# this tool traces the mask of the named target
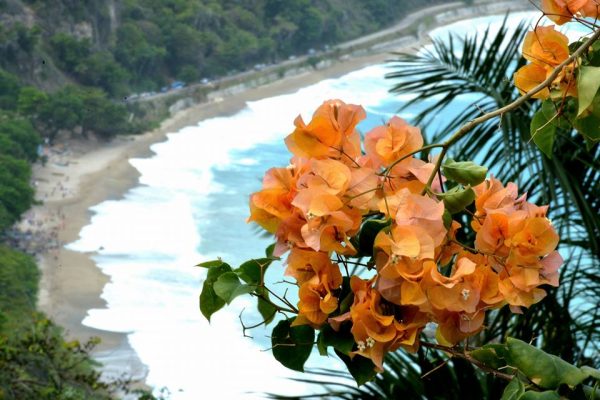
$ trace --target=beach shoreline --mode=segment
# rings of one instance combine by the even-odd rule
[[[143,382],[148,370],[128,343],[127,332],[110,332],[87,327],[82,323],[89,310],[107,307],[102,297],[103,287],[111,279],[100,271],[93,259],[95,253],[80,253],[63,247],[77,240],[83,227],[89,224],[93,216],[92,207],[104,201],[121,199],[128,190],[139,184],[139,172],[130,164],[129,159],[152,157],[152,144],[167,140],[168,133],[174,133],[187,126],[192,126],[207,118],[232,115],[244,108],[247,102],[295,92],[304,87],[326,79],[335,78],[371,65],[381,64],[389,58],[390,47],[380,46],[376,53],[356,55],[322,69],[307,72],[243,91],[215,101],[200,104],[180,111],[163,122],[159,128],[138,136],[118,137],[107,143],[71,139],[66,146],[58,146],[49,149],[47,164],[35,164],[32,179],[36,187],[36,198],[42,203],[29,210],[18,227],[22,232],[29,232],[42,243],[39,249],[34,249],[42,275],[38,304],[39,308],[58,324],[64,327],[68,338],[84,341],[91,337],[99,337],[101,342],[92,355],[105,365],[104,371],[107,377],[118,378],[124,374]],[[406,50],[420,47],[427,41],[425,37],[403,48],[394,50]]]

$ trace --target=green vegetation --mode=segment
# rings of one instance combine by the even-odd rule
[[[109,385],[99,382],[99,374],[93,368],[93,363],[88,354],[95,342],[91,342],[83,345],[77,342],[66,342],[62,337],[62,330],[36,311],[35,307],[38,287],[39,272],[33,258],[0,245],[0,399],[34,399],[49,398],[72,399],[107,399]]]
[[[113,382],[102,382],[96,368],[98,364],[90,356],[90,352],[98,343],[97,338],[84,343],[65,340],[63,330],[36,310],[39,272],[33,258],[0,244],[0,399],[15,400],[62,399],[75,400],[107,400],[113,398],[114,393],[130,393],[140,399],[156,399],[151,394],[141,390],[130,390],[130,380],[120,380]]]
[[[89,353],[98,342],[94,340],[83,344],[76,341],[68,342],[64,339],[62,329],[35,310],[39,273],[33,258],[0,244],[0,399],[110,399],[112,391],[127,392],[129,384],[127,380],[109,383],[103,382]],[[30,186],[31,164],[38,159],[38,147],[42,143],[41,132],[52,141],[61,130],[73,131],[79,127],[84,135],[92,132],[101,137],[108,138],[119,132],[135,132],[134,128],[127,120],[128,111],[124,107],[110,100],[105,92],[96,88],[68,85],[52,93],[47,93],[32,86],[22,86],[15,76],[0,69],[0,236],[20,219],[21,215],[30,208],[34,200],[34,189]],[[153,398],[149,393],[139,392],[141,398]]]
[[[29,185],[29,180],[31,172],[29,166],[26,162],[7,155],[0,155],[0,229],[4,229],[10,226],[20,218],[21,214],[27,210],[31,206],[33,199],[33,190]]]
[[[88,86],[99,87],[115,98],[134,92],[157,90],[172,80],[196,81],[204,77],[216,77],[251,68],[255,65],[275,62],[352,39],[388,26],[416,9],[445,2],[438,0],[371,0],[366,2],[359,0],[256,0],[243,2],[232,0],[117,0],[112,10],[110,3],[101,1],[75,2],[68,0],[27,0],[28,5],[36,17],[34,28],[28,28],[21,23],[6,24],[0,31],[0,67],[16,72],[13,62],[21,60],[40,62],[50,61],[59,71],[53,71],[51,67],[44,68],[45,73],[66,75],[67,79]],[[29,80],[34,81],[38,72],[31,68]],[[40,60],[34,49],[43,52],[45,60]],[[25,12],[17,9],[14,13]]]
[[[35,305],[37,296],[39,272],[33,259],[28,256],[10,249],[4,245],[0,245],[0,263],[1,267],[0,272],[0,332],[6,332],[17,327],[21,324],[21,320],[31,316],[35,311]]]

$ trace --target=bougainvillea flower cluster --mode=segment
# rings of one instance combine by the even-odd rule
[[[514,77],[515,85],[522,93],[526,93],[542,83],[554,72],[555,68],[569,58],[569,42],[567,37],[556,30],[554,26],[539,26],[526,34],[523,46],[523,57],[531,63],[522,67],[516,72]],[[540,99],[546,99],[550,97],[561,98],[568,96],[577,97],[577,88],[575,76],[575,62],[562,69],[549,88],[544,88],[532,97]]]
[[[481,331],[488,311],[505,306],[516,312],[541,300],[545,296],[544,285],[557,286],[561,258],[557,251],[558,236],[546,214],[547,209],[528,202],[513,183],[505,184],[491,177],[472,187],[473,199],[460,211],[452,215],[443,201],[444,191],[459,184],[442,176],[433,163],[417,157],[423,146],[423,138],[419,129],[396,117],[366,133],[363,140],[355,127],[366,115],[362,107],[331,99],[321,105],[307,124],[300,116],[295,120],[295,130],[284,140],[292,156],[289,167],[271,168],[264,177],[262,190],[251,195],[249,220],[256,223],[276,237],[275,255],[286,257],[286,275],[295,279],[299,290],[298,315],[292,325],[309,325],[318,330],[327,325],[337,331],[349,325],[355,343],[349,355],[369,358],[380,370],[386,353],[402,347],[412,352],[419,347],[419,336],[429,322],[437,324],[437,340],[444,345],[453,345]],[[544,42],[528,38],[526,49],[535,68],[556,65],[568,57],[567,42],[551,26],[538,31]],[[365,253],[366,226],[375,222],[380,225]],[[344,279],[348,279],[350,300],[346,302],[341,296]],[[362,265],[364,270],[358,275],[348,274],[348,265]],[[551,55],[545,52],[546,45],[556,50]],[[470,237],[470,243],[461,242],[466,237]]]

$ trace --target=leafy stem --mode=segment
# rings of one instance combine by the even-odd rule
[[[478,368],[485,372],[493,375],[497,377],[505,380],[510,381],[514,378],[514,375],[505,373],[498,370],[490,367],[484,364],[470,355],[468,348],[451,347],[433,343],[423,341],[419,343],[424,347],[442,351],[448,354],[452,357],[462,359],[469,362],[474,365]]]

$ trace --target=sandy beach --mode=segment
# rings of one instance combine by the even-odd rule
[[[146,375],[146,369],[129,345],[126,334],[97,330],[81,325],[89,309],[106,307],[101,297],[104,285],[110,280],[96,266],[92,259],[93,253],[79,253],[65,249],[64,245],[76,241],[82,228],[89,223],[92,216],[90,207],[107,200],[118,199],[130,188],[138,184],[139,173],[129,164],[129,159],[152,156],[151,144],[165,140],[168,133],[172,133],[210,117],[230,115],[242,109],[247,102],[294,92],[301,88],[328,78],[334,78],[370,65],[381,63],[390,58],[389,52],[401,49],[381,46],[376,54],[352,57],[336,61],[329,67],[294,76],[223,98],[218,101],[199,105],[184,110],[164,121],[158,129],[138,136],[117,137],[109,143],[90,140],[71,140],[61,145],[47,149],[48,161],[44,167],[39,163],[34,166],[33,181],[36,187],[36,197],[41,203],[33,207],[24,217],[18,228],[29,237],[30,252],[37,254],[42,274],[39,296],[39,308],[67,330],[67,337],[84,340],[97,335],[102,341],[95,351],[94,356],[109,367],[105,371],[114,376],[124,372],[142,381]],[[422,44],[416,41],[409,46],[414,49]]]

